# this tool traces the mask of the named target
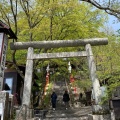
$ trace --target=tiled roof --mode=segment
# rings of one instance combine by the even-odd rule
[[[14,33],[9,26],[4,23],[0,20],[0,33],[4,33],[3,32],[7,34],[8,35],[10,36],[7,38],[12,39],[17,39],[16,35]]]

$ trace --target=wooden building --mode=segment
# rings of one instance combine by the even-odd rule
[[[10,92],[8,93],[14,95],[14,100],[15,98],[14,103],[16,105],[21,105],[23,92],[23,84],[24,84],[23,80],[16,70],[15,69],[7,68],[6,67],[4,74],[4,75],[3,90],[8,91],[6,92]],[[19,66],[19,68],[23,73],[24,75],[25,73],[25,66]]]

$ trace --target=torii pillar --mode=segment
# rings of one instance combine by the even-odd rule
[[[98,80],[96,72],[96,67],[93,55],[91,46],[92,45],[88,44],[85,46],[87,55],[89,69],[91,81],[92,81],[93,92],[92,96],[93,94],[94,101],[95,103],[93,104],[95,104],[93,108],[93,112],[101,112],[99,111],[103,109],[102,108],[100,104],[101,100],[101,93],[99,80]]]
[[[33,59],[31,58],[33,55],[33,48],[31,47],[28,48],[27,57],[26,67],[25,76],[24,84],[23,97],[22,104],[25,105],[30,106],[31,91],[32,84],[32,80],[33,68]]]

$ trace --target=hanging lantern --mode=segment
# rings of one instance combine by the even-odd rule
[[[70,81],[71,83],[75,81],[73,75],[70,76]]]

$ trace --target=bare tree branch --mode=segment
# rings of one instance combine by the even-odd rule
[[[12,0],[10,0],[10,5],[13,16],[14,21],[15,33],[16,37],[17,35],[17,28],[18,30],[17,23],[17,0],[16,0],[14,4]],[[13,64],[20,76],[21,76],[22,80],[23,82],[24,80],[24,76],[22,72],[21,71],[18,66],[15,58],[16,52],[16,51],[15,49],[12,53],[12,58]],[[15,4],[15,8],[14,6]],[[17,41],[16,39],[15,41]]]
[[[99,1],[98,3],[97,0],[81,0],[79,1],[83,1],[91,4],[97,8],[103,10],[107,13],[114,16],[119,19],[120,19],[120,11],[119,7],[115,7],[115,5],[118,5],[120,6],[120,2],[109,0],[109,1],[104,3],[103,1],[100,5]],[[117,4],[115,4],[115,3],[116,3]]]

